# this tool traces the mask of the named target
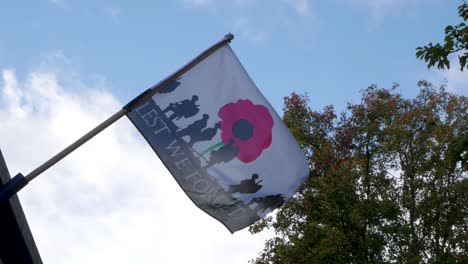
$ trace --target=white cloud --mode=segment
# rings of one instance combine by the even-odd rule
[[[113,18],[115,18],[121,15],[121,9],[116,7],[108,7],[106,8],[105,9],[105,13],[109,16]]]
[[[212,0],[184,0],[184,3],[189,6],[204,7],[210,6],[212,4]]]
[[[309,15],[310,13],[310,5],[308,0],[295,0],[295,8],[297,12],[301,15]]]
[[[373,21],[376,25],[382,23],[386,16],[391,14],[393,15],[410,14],[417,9],[414,9],[425,2],[422,0],[344,0],[347,2],[356,7],[364,8],[369,10],[372,17]]]
[[[299,15],[303,16],[307,16],[311,14],[310,5],[310,1],[308,0],[286,0],[286,3],[290,4],[295,10]]]
[[[465,72],[460,71],[458,67],[454,67],[449,70],[442,71],[441,76],[443,78],[447,80],[447,90],[451,92],[463,95],[468,96],[468,77],[467,70],[463,71]]]
[[[234,21],[233,28],[234,33],[238,33],[242,37],[250,40],[256,43],[259,43],[264,41],[266,37],[266,33],[262,31],[260,31],[254,30],[252,25],[248,19],[243,17]]]
[[[194,206],[130,122],[123,118],[29,184],[19,195],[44,263],[244,263],[255,256],[263,247],[263,242],[270,234],[252,236],[245,230],[232,235],[219,223]],[[12,175],[20,171],[26,174],[118,110],[122,104],[99,83],[85,83],[74,73],[56,72],[57,65],[46,65],[60,63],[60,56],[66,65],[69,61],[62,54],[21,78],[11,69],[3,69],[0,84],[1,99],[0,110],[0,145]]]
[[[66,0],[49,0],[49,2],[57,6],[61,7],[65,7],[67,5]]]
[[[440,70],[436,68],[432,68],[424,73],[423,79],[426,79],[436,85],[441,85],[446,83],[447,87],[447,91],[461,95],[468,96],[468,79],[467,68],[462,72],[460,68],[458,57],[461,53],[460,51],[458,54],[453,54],[449,56],[450,63],[451,67],[449,70]]]

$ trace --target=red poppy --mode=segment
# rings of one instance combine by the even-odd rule
[[[245,163],[251,162],[257,159],[264,149],[268,148],[272,141],[272,136],[273,120],[268,109],[262,105],[254,105],[251,101],[246,99],[244,100],[240,99],[235,103],[229,103],[225,105],[219,110],[218,115],[222,119],[220,126],[222,131],[221,136],[222,141],[227,145],[233,140],[234,141],[233,145],[239,148],[237,156],[238,159]]]

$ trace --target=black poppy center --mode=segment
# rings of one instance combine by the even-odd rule
[[[254,128],[247,120],[243,119],[238,119],[240,120],[236,121],[232,127],[232,131],[235,137],[243,141],[247,141],[249,139],[253,136],[253,132]]]

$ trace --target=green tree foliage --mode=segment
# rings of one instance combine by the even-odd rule
[[[416,57],[428,63],[428,68],[429,68],[437,64],[438,69],[450,68],[450,63],[448,58],[449,54],[461,52],[458,56],[460,65],[461,72],[467,64],[468,54],[468,27],[465,22],[468,20],[468,4],[464,1],[458,8],[458,16],[464,21],[457,25],[448,25],[445,29],[445,36],[443,44],[436,43],[436,44],[429,43],[423,47],[417,47]]]
[[[361,102],[357,104],[349,104],[345,113],[338,115],[330,105],[321,111],[312,111],[308,106],[309,100],[306,95],[293,94],[284,99],[284,120],[305,152],[310,164],[310,178],[286,204],[277,211],[275,216],[264,219],[250,228],[251,233],[257,233],[267,228],[273,228],[277,236],[267,241],[264,249],[252,263],[455,263],[468,260],[468,170],[466,161],[468,157],[468,98],[447,93],[444,86],[437,89],[427,82],[420,82],[421,91],[415,99],[406,99],[396,92],[396,86],[388,90],[372,86],[363,91]]]

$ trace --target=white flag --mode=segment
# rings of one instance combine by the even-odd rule
[[[180,78],[166,86],[157,94],[139,105],[127,115],[146,139],[188,196],[197,206],[221,222],[232,232],[242,229],[256,221],[284,203],[306,179],[309,173],[309,168],[303,152],[281,119],[255,85],[233,52],[229,45],[224,45],[184,74]]]

